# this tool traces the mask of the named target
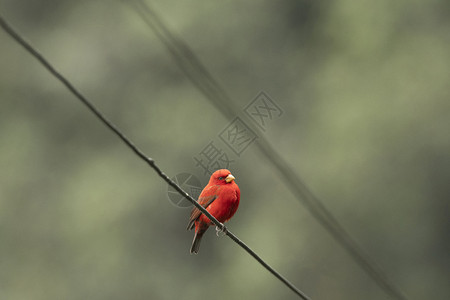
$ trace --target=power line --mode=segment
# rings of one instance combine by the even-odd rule
[[[105,125],[117,135],[137,156],[143,160],[165,181],[195,206],[213,222],[219,228],[236,243],[240,246],[261,264],[265,268],[301,298],[305,300],[311,300],[308,296],[279,273],[277,272],[240,239],[230,231],[195,200],[189,195],[178,185],[165,174],[156,164],[154,160],[146,155],[110,121],[84,96],[60,73],[33,47],[20,36],[4,19],[0,14],[0,25],[4,30],[8,34],[17,42],[22,46],[34,57],[54,76],[77,98]]]
[[[259,149],[274,166],[278,171],[295,197],[304,204],[313,216],[333,237],[347,252],[360,267],[374,280],[379,287],[394,298],[401,300],[406,300],[406,297],[387,276],[381,268],[356,242],[319,199],[309,189],[303,181],[268,141],[257,127],[250,123],[248,125],[253,131],[260,133],[256,143]],[[227,93],[213,77],[190,48],[188,44],[171,32],[156,12],[145,2],[141,0],[136,0],[128,2],[147,24],[166,47],[181,70],[188,78],[221,113],[228,119],[234,118],[238,113],[238,109]]]

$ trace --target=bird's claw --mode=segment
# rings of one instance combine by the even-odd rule
[[[220,226],[216,226],[216,234],[218,237],[226,235],[227,231],[227,229],[223,223],[221,223],[222,227],[222,229],[218,227]]]

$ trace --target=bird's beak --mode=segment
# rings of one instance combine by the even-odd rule
[[[231,174],[229,174],[225,179],[226,182],[229,183],[233,181],[234,179],[235,181],[235,177]]]

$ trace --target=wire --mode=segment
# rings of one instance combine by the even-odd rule
[[[84,96],[60,73],[33,47],[20,36],[4,19],[0,14],[0,25],[4,30],[8,34],[18,43],[22,46],[34,57],[54,76],[66,86],[72,94],[82,102],[98,119],[118,136],[137,156],[143,160],[165,181],[195,206],[229,237],[240,246],[261,264],[265,268],[281,281],[296,294],[305,300],[310,300],[309,297],[269,265],[249,247],[235,235],[232,233],[194,199],[189,195],[178,185],[165,174],[156,164],[154,160],[146,155],[110,121]]]
[[[407,300],[406,296],[394,285],[381,268],[356,242],[319,199],[309,189],[303,181],[294,171],[287,162],[264,137],[259,128],[250,123],[248,125],[255,132],[259,133],[256,142],[259,149],[278,171],[295,197],[304,204],[313,216],[333,237],[347,252],[353,259],[375,282],[379,287],[394,298],[401,300]],[[171,32],[158,15],[147,3],[141,0],[127,1],[141,17],[166,47],[179,67],[188,78],[221,113],[228,119],[234,118],[239,111],[229,95],[212,76],[185,42]]]

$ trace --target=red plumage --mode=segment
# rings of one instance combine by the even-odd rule
[[[201,193],[197,202],[201,205],[220,222],[223,223],[227,222],[235,213],[238,207],[240,199],[240,191],[238,186],[235,182],[234,177],[229,170],[222,169],[216,171],[212,174],[208,183]],[[187,229],[193,229],[195,226],[195,233],[190,252],[197,254],[199,249],[201,239],[203,235],[209,227],[209,226],[214,225],[201,211],[194,206],[191,213]]]

